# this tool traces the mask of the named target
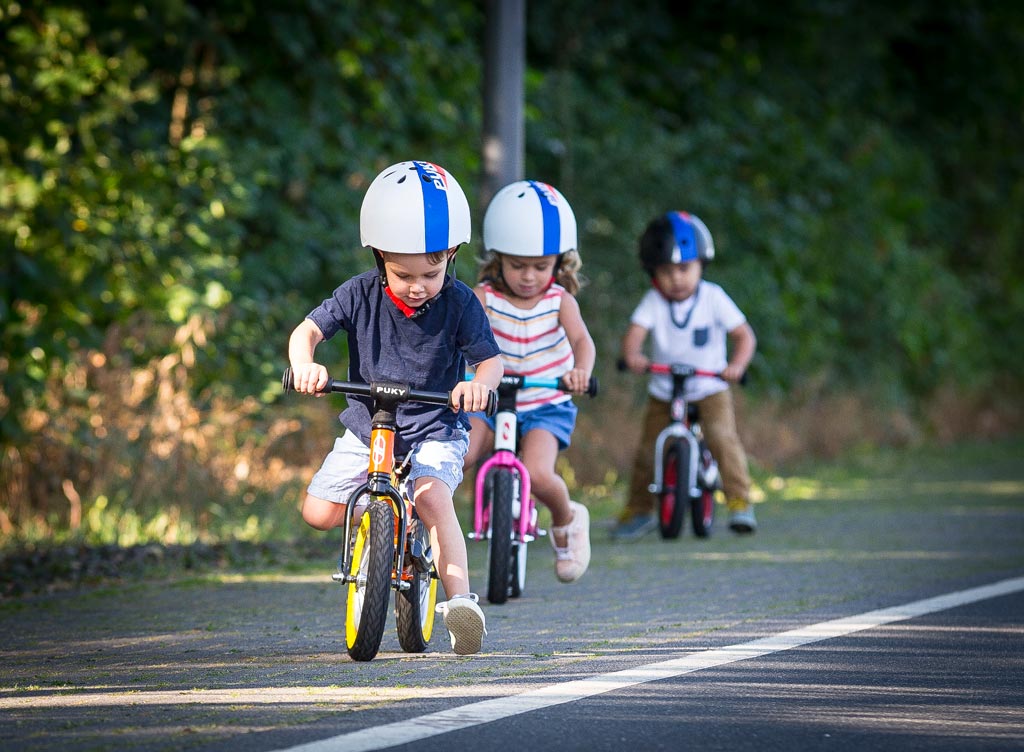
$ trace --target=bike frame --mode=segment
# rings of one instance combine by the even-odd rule
[[[681,438],[689,444],[689,466],[687,470],[687,480],[690,496],[701,493],[698,480],[699,442],[693,430],[688,414],[688,403],[683,396],[686,380],[693,376],[704,376],[720,378],[720,374],[682,365],[652,364],[649,369],[651,373],[666,374],[672,376],[673,390],[670,407],[671,423],[659,433],[654,445],[654,479],[647,489],[655,495],[664,492],[664,469],[663,465],[665,445],[672,439]]]
[[[487,597],[491,603],[505,603],[508,597],[519,597],[525,584],[528,545],[545,532],[537,526],[538,516],[536,501],[532,494],[530,473],[518,455],[519,441],[517,394],[523,388],[539,388],[570,392],[561,378],[541,378],[505,373],[499,385],[493,449],[477,471],[474,492],[474,515],[473,530],[467,536],[473,540],[486,540],[488,547]],[[597,381],[591,378],[587,393],[593,397],[597,390]]]
[[[511,375],[502,377],[502,384],[514,387],[510,396],[499,392],[498,411],[495,417],[495,442],[493,454],[479,467],[475,484],[473,539],[479,540],[487,537],[489,515],[484,506],[484,485],[487,474],[494,467],[510,468],[519,475],[519,498],[518,510],[513,506],[513,514],[517,521],[517,540],[528,543],[536,538],[536,523],[535,506],[531,493],[529,472],[517,455],[518,447],[518,416],[515,406],[515,395],[519,388],[540,387],[557,388],[558,379],[530,379]]]
[[[330,380],[323,392],[337,392],[371,398],[373,411],[366,481],[349,495],[342,526],[344,539],[334,580],[347,586],[345,631],[349,654],[354,660],[369,661],[377,655],[385,626],[390,591],[395,590],[395,617],[400,645],[408,652],[422,652],[426,647],[432,631],[438,573],[432,559],[424,528],[416,529],[414,503],[407,480],[403,482],[406,460],[396,469],[395,451],[398,405],[409,400],[454,408],[451,392],[430,392],[411,389],[408,385],[388,382],[361,383]],[[293,387],[293,375],[288,367],[281,382],[287,392]],[[490,390],[485,412],[493,415],[496,405],[496,395]],[[364,516],[357,530],[354,525],[357,511]],[[358,504],[363,498],[369,498],[365,505]]]
[[[530,543],[538,536],[536,504],[532,496],[529,472],[518,456],[518,413],[516,409],[516,395],[519,390],[530,388],[542,388],[568,391],[560,378],[537,378],[514,374],[505,374],[499,384],[497,411],[495,418],[495,441],[492,453],[478,470],[474,492],[474,531],[469,537],[475,540],[488,538],[489,513],[484,504],[484,484],[489,470],[498,467],[510,468],[517,473],[520,481],[518,505],[512,509],[517,522],[516,539],[519,543]],[[595,397],[598,388],[596,379],[592,377],[586,393]],[[472,374],[466,374],[467,379],[472,378]]]
[[[406,564],[404,543],[413,513],[413,503],[410,497],[398,487],[401,467],[396,473],[394,451],[397,422],[395,413],[400,403],[409,401],[452,406],[450,394],[412,389],[406,384],[383,382],[365,383],[330,380],[322,393],[340,392],[350,395],[368,397],[374,401],[375,412],[371,426],[370,451],[367,480],[349,496],[344,525],[344,539],[346,543],[342,550],[339,571],[333,579],[349,584],[354,581],[350,572],[353,523],[359,498],[367,494],[371,501],[388,501],[397,520],[392,584],[395,590],[406,590],[411,586],[401,578]],[[286,392],[292,389],[292,369],[286,368],[281,382]],[[496,405],[495,396],[492,391],[486,412],[493,415]],[[414,559],[419,552],[412,552]]]
[[[369,463],[367,481],[350,495],[346,511],[343,540],[350,542],[358,500],[365,494],[373,501],[388,501],[397,520],[395,548],[392,577],[392,587],[397,590],[406,590],[411,586],[403,578],[406,551],[404,545],[399,545],[406,537],[414,503],[399,487],[395,470],[394,443],[396,430],[393,412],[381,408],[375,415],[371,430]],[[342,548],[338,572],[333,575],[333,579],[347,584],[355,581],[351,572],[352,547],[347,545]]]

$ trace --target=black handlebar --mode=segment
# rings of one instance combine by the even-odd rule
[[[369,397],[377,401],[394,403],[409,402],[418,402],[441,405],[451,408],[455,407],[450,392],[435,392],[413,389],[407,384],[388,382],[375,382],[370,384],[329,379],[327,386],[321,393],[342,393],[358,396]],[[283,373],[282,385],[286,393],[294,390],[294,382],[291,368],[287,367]],[[491,389],[488,396],[488,403],[484,413],[492,417],[497,411],[497,394]]]
[[[587,388],[583,393],[592,398],[597,396],[599,389],[599,385],[597,377],[591,376],[589,380]],[[559,379],[560,387],[563,391],[572,391],[566,387],[564,380],[560,377]]]

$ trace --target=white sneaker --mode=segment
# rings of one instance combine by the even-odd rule
[[[436,605],[436,612],[442,614],[445,626],[449,632],[453,651],[460,655],[468,655],[477,653],[481,650],[483,636],[487,634],[484,615],[478,604],[479,597],[474,593],[456,596]]]
[[[570,500],[570,507],[574,514],[570,524],[562,527],[552,527],[550,537],[551,543],[555,553],[555,565],[556,575],[561,582],[570,583],[579,579],[588,568],[591,555],[589,511],[584,505]],[[565,548],[558,547],[555,541],[555,535],[565,533],[567,544]]]

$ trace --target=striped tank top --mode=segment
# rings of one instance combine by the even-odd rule
[[[488,283],[482,283],[486,312],[496,341],[501,351],[500,357],[506,372],[536,378],[557,378],[573,368],[574,356],[564,328],[559,323],[560,304],[565,288],[553,283],[538,303],[530,310],[518,308]],[[543,388],[531,388],[518,391],[517,410],[523,412],[545,405],[568,401],[572,396],[558,390]]]

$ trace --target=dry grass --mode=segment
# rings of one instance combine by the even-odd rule
[[[0,537],[42,539],[67,533],[103,540],[134,543],[140,540],[187,542],[208,537],[224,507],[242,507],[226,514],[244,520],[246,508],[262,497],[273,497],[308,475],[307,458],[314,455],[300,412],[265,408],[254,396],[233,401],[218,395],[191,396],[188,377],[195,362],[195,347],[205,343],[196,321],[178,329],[175,351],[141,366],[127,367],[120,346],[125,333],[112,329],[103,350],[84,352],[73,366],[51,377],[45,405],[29,412],[24,419],[34,438],[25,446],[7,449],[0,463],[0,489],[6,501],[0,512]]]

